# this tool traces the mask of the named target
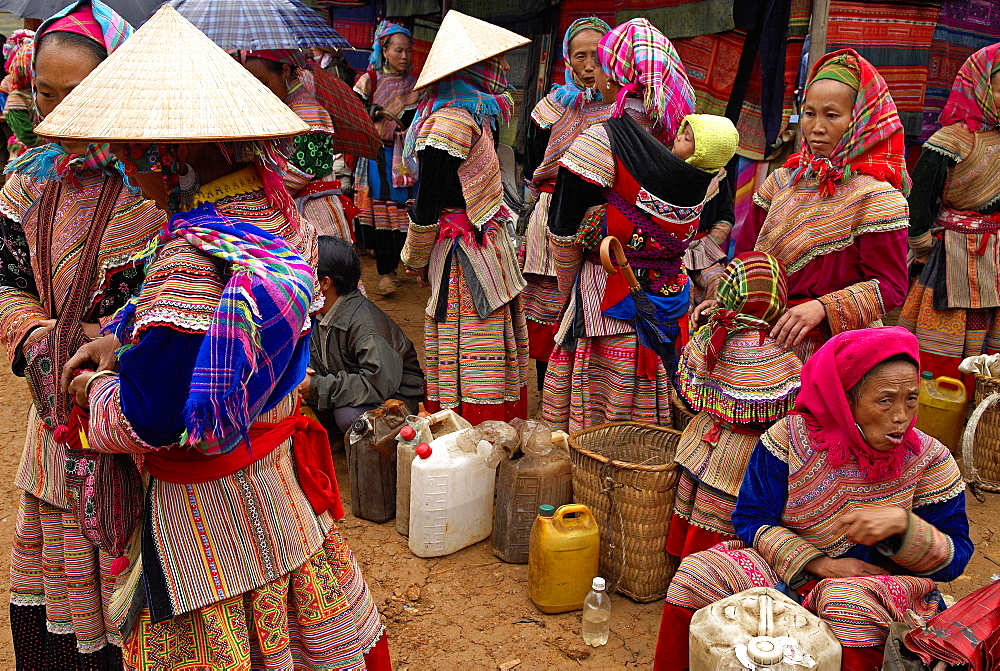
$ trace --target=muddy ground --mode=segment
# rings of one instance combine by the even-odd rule
[[[394,665],[398,669],[456,668],[485,669],[642,668],[651,666],[661,609],[660,603],[637,604],[622,596],[614,596],[610,636],[607,645],[593,650],[582,645],[579,613],[545,616],[534,607],[527,596],[527,566],[505,564],[493,555],[488,540],[446,557],[425,560],[413,556],[391,522],[379,525],[348,516],[340,528],[356,555],[385,618]],[[0,603],[7,604],[9,547],[17,513],[18,494],[11,485],[23,443],[28,394],[24,381],[12,376],[4,365],[0,369],[0,475],[6,486],[0,489]],[[984,505],[969,497],[969,510],[977,551],[965,575],[940,588],[957,599],[987,583],[993,573],[1000,573],[1000,496],[990,496]],[[408,277],[394,296],[372,298],[400,324],[419,348],[422,342],[422,313],[428,290],[419,288]],[[0,668],[14,668],[6,606],[0,609]],[[346,505],[351,497],[345,458],[341,452],[335,460]],[[374,290],[373,262],[365,258],[365,282]],[[533,394],[532,411],[537,411],[537,394]]]

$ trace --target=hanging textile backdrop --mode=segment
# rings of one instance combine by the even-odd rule
[[[939,128],[938,118],[951,90],[954,78],[963,62],[973,53],[981,48],[1000,41],[1000,4],[994,0],[943,0],[930,48],[930,59],[924,104],[923,123],[920,141],[924,141]]]
[[[615,22],[609,22],[612,26],[637,17],[644,17],[661,30],[670,38],[691,37],[716,33],[735,29],[733,16],[734,0],[615,0]]]
[[[356,7],[335,6],[330,8],[331,24],[337,32],[347,40],[354,48],[370,50],[373,42],[377,16],[375,3],[370,3],[365,5]]]
[[[613,3],[606,0],[563,0],[559,7],[559,19],[557,33],[559,43],[554,45],[555,51],[551,61],[552,65],[548,78],[548,83],[562,84],[564,80],[564,65],[561,52],[561,39],[572,22],[581,18],[594,16],[603,20],[611,26],[617,25]]]
[[[916,141],[921,133],[924,104],[924,93],[930,59],[931,43],[940,11],[940,1],[880,2],[849,2],[842,0],[832,0],[829,12],[827,44],[828,51],[849,47],[856,50],[876,67],[885,79],[897,107],[908,140]]]
[[[412,70],[414,74],[418,74],[421,70],[429,53],[431,45],[435,37],[440,26],[440,19],[436,17],[421,17],[413,19],[413,28],[412,32],[413,40],[412,63]]]
[[[747,36],[747,30],[731,30],[720,33],[673,40],[695,90],[700,112],[724,115],[736,81],[741,55]],[[765,24],[764,29],[787,34],[787,39],[781,76],[783,83],[782,109],[769,110],[776,127],[782,131],[786,128],[794,107],[794,92],[804,39],[808,29],[812,0],[792,0],[787,28]],[[757,160],[763,159],[769,152],[765,138],[762,117],[762,75],[760,58],[758,58],[748,76],[748,81],[742,83],[747,89],[737,124],[740,135],[738,154]]]

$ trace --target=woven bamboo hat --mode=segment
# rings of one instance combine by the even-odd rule
[[[261,139],[290,136],[308,132],[309,126],[242,66],[169,5],[163,5],[156,14],[92,72],[34,129],[37,134],[47,138],[109,142],[115,141],[180,143]]]
[[[523,45],[528,44],[531,40],[508,30],[451,9],[444,17],[414,88],[419,89],[425,87],[469,66]]]

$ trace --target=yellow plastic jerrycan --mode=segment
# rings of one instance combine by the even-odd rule
[[[529,546],[529,588],[530,598],[543,613],[553,614],[581,610],[594,578],[598,573],[600,538],[597,522],[587,506],[580,504],[561,505],[556,511],[552,505],[541,505],[531,531]]]
[[[921,383],[919,395],[919,403],[916,427],[940,441],[954,453],[959,449],[966,413],[968,399],[964,384],[959,380],[948,377],[939,377],[935,380],[931,371],[924,371],[921,375]]]

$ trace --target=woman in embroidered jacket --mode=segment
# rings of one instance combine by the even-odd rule
[[[916,337],[900,327],[875,327],[834,335],[805,365],[794,411],[765,432],[753,452],[739,492],[733,522],[738,538],[684,558],[668,589],[656,655],[657,668],[677,669],[676,660],[688,657],[688,627],[695,610],[747,588],[783,584],[785,592],[828,623],[843,646],[843,670],[855,671],[880,668],[889,622],[901,621],[908,608],[927,619],[937,613],[940,600],[934,581],[951,581],[962,574],[973,552],[965,508],[964,485],[956,463],[944,445],[914,428],[919,386],[919,352]]]
[[[562,157],[547,221],[560,291],[571,298],[563,315],[543,387],[543,418],[554,428],[575,431],[603,422],[633,420],[670,424],[670,380],[659,357],[640,343],[628,319],[636,311],[622,273],[608,277],[595,252],[605,234],[618,237],[647,295],[657,306],[675,337],[681,331],[677,321],[686,315],[689,305],[687,277],[681,260],[689,238],[694,234],[713,176],[675,156],[660,140],[671,143],[682,119],[693,110],[694,95],[681,63],[668,39],[645,19],[633,19],[604,35],[597,49],[602,66],[597,78],[602,96],[616,102],[612,118],[581,133]]]
[[[430,282],[431,292],[424,319],[427,409],[453,408],[474,425],[488,419],[504,420],[527,417],[527,331],[518,295],[525,285],[507,228],[512,216],[503,204],[499,162],[494,146],[495,125],[508,121],[513,105],[505,73],[509,66],[500,54],[453,72],[432,84],[420,106],[406,143],[419,156],[421,188],[414,206],[413,217],[402,258],[409,271]],[[441,59],[449,39],[455,39],[451,23],[443,23],[434,43]],[[483,22],[488,27],[478,41],[489,51],[491,31],[525,42],[524,38]],[[436,51],[433,46],[424,72],[432,71]]]
[[[889,311],[901,305],[907,289],[906,250],[908,174],[905,167],[902,126],[885,82],[871,64],[849,48],[825,55],[814,67],[802,111],[802,149],[768,177],[753,201],[768,212],[760,228],[744,227],[737,242],[736,253],[752,249],[772,254],[787,267],[790,309],[779,320],[771,333],[780,343],[793,348],[804,362],[830,335],[875,324]]]
[[[787,278],[778,260],[762,252],[748,252],[737,256],[719,279],[719,306],[710,313],[708,324],[696,332],[685,347],[678,366],[678,393],[696,413],[680,438],[676,459],[682,470],[667,541],[667,553],[680,558],[735,537],[732,516],[740,486],[752,452],[765,428],[791,411],[799,386],[801,363],[796,356],[767,335],[777,318],[787,309]]]
[[[306,88],[296,74],[297,65],[303,58],[299,52],[292,50],[255,50],[240,52],[240,59],[244,66],[310,126],[310,132],[294,139],[295,147],[284,176],[285,184],[295,199],[301,215],[313,225],[319,234],[352,240],[351,228],[340,200],[340,181],[334,170],[333,138],[335,131],[331,115]]]
[[[111,333],[81,348],[64,370],[64,381],[90,414],[87,435],[91,448],[100,452],[141,454],[148,479],[142,523],[130,565],[119,580],[113,616],[125,634],[124,655],[126,668],[388,668],[388,653],[379,616],[355,559],[333,525],[343,514],[324,431],[297,412],[296,390],[307,366],[309,311],[315,295],[316,232],[299,217],[280,177],[281,160],[272,142],[253,138],[290,136],[309,128],[244,69],[169,6],[165,6],[130,38],[131,49],[112,54],[102,70],[76,89],[73,107],[65,104],[38,129],[55,137],[109,135],[130,176],[171,218],[161,232],[140,293],[107,328]],[[162,144],[142,125],[160,99],[188,99],[192,92],[211,109],[172,120],[157,130],[164,140],[188,139],[189,144]],[[147,79],[141,86],[157,95],[136,95],[124,73],[172,73]],[[99,364],[99,372],[69,373],[88,362]],[[239,100],[256,100],[252,116]],[[215,76],[202,78],[194,64]],[[86,106],[98,94],[102,105]],[[193,64],[175,72],[178,62]]]
[[[376,160],[359,159],[355,171],[355,204],[360,209],[358,239],[374,252],[379,279],[378,292],[384,294],[394,293],[396,286],[396,273],[409,222],[406,210],[407,203],[414,195],[416,181],[404,187],[400,167],[393,162],[397,137],[402,137],[412,122],[418,96],[414,89],[417,79],[410,71],[412,51],[412,37],[408,29],[384,20],[377,28],[368,70],[359,78],[353,89],[367,102],[384,146]],[[401,186],[394,186],[394,179]]]
[[[122,185],[122,168],[106,144],[49,143],[29,151],[7,166],[8,176],[0,197],[0,335],[15,373],[24,376],[29,347],[50,334],[54,314],[79,312],[85,334],[97,336],[99,320],[119,310],[142,281],[143,268],[134,261],[165,220],[165,216],[136,190]],[[109,573],[111,561],[85,538],[71,511],[66,489],[63,446],[53,440],[53,429],[62,419],[56,418],[49,427],[31,406],[25,446],[14,484],[22,493],[11,559],[11,626],[17,665],[27,668],[121,668],[120,636],[104,615],[113,580]],[[78,2],[41,24],[35,58],[37,108],[48,116],[73,87],[131,34],[131,27],[102,2]],[[59,368],[73,352],[61,347],[52,359],[53,369],[45,386],[57,395]],[[97,245],[96,257],[85,263],[87,240]],[[98,204],[110,205],[110,217],[97,218]]]
[[[555,343],[554,339],[567,297],[559,293],[553,258],[549,252],[547,226],[549,208],[561,157],[580,133],[592,125],[606,120],[611,115],[612,105],[604,100],[595,88],[597,71],[601,67],[597,55],[597,45],[602,36],[610,31],[610,26],[595,16],[575,20],[566,31],[563,42],[563,54],[565,65],[565,83],[561,86],[554,86],[552,91],[536,105],[530,117],[525,146],[524,175],[530,175],[529,186],[537,197],[524,238],[524,256],[522,267],[527,284],[521,298],[527,322],[529,337],[529,356],[536,360],[539,387],[543,384],[548,361]]]
[[[925,264],[920,279],[908,295],[899,323],[916,334],[920,342],[924,370],[961,379],[957,366],[964,357],[1000,351],[1000,265],[998,235],[1000,228],[1000,171],[996,170],[995,157],[1000,145],[1000,44],[994,44],[973,54],[960,69],[940,120],[944,127],[929,138],[914,170],[914,188],[909,200],[911,221],[909,234],[911,249],[917,261]]]

